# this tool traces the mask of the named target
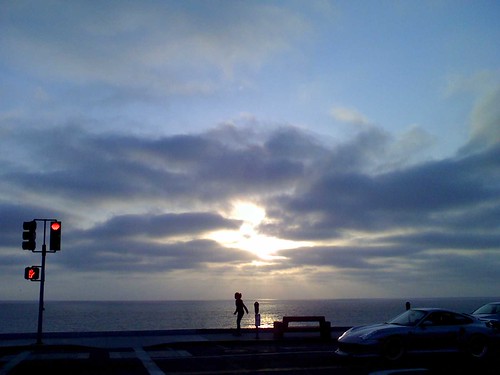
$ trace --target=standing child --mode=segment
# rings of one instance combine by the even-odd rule
[[[236,292],[234,296],[235,297],[235,301],[236,309],[234,313],[235,316],[237,313],[237,334],[241,336],[241,321],[244,314],[244,310],[248,315],[248,310],[244,303],[242,299],[242,294],[238,292]]]

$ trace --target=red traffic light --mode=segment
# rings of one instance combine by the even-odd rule
[[[52,221],[50,227],[50,245],[49,247],[51,251],[57,251],[61,249],[61,222],[59,221]]]

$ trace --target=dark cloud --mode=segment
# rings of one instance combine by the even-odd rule
[[[382,269],[387,268],[383,261],[388,259],[412,257],[422,251],[420,247],[408,244],[402,245],[375,245],[369,246],[316,246],[308,248],[299,248],[291,250],[282,250],[279,255],[286,257],[289,265],[297,266],[306,265],[321,267],[334,267],[338,269]]]
[[[426,256],[419,272],[423,277],[432,278],[438,282],[448,285],[461,285],[466,279],[469,283],[468,288],[476,288],[479,290],[486,285],[497,285],[500,281],[500,276],[498,272],[500,265],[500,260],[497,253],[485,253],[481,254],[467,253],[445,253],[436,253],[431,256]]]
[[[144,198],[153,199],[226,199],[235,196],[285,188],[303,175],[304,167],[300,161],[274,157],[262,144],[253,144],[243,148],[236,149],[202,134],[197,136],[175,136],[156,139],[149,139],[116,135],[97,135],[86,133],[83,129],[70,127],[31,135],[30,141],[37,146],[25,151],[25,158],[33,161],[28,168],[15,168],[5,171],[4,176],[13,189],[30,190],[39,188],[42,194],[48,192],[70,199],[77,197],[80,201],[102,201]],[[11,140],[18,143],[25,136],[21,132]]]
[[[499,193],[500,147],[491,147],[480,152],[459,154],[451,158],[392,168],[382,167],[392,140],[385,132],[370,128],[347,144],[327,145],[318,138],[297,128],[284,126],[266,131],[226,125],[205,133],[153,138],[86,132],[83,127],[52,128],[28,133],[14,128],[6,135],[13,142],[25,141],[32,146],[17,151],[16,159],[4,154],[1,187],[4,196],[0,206],[5,222],[0,228],[0,247],[19,252],[0,255],[4,270],[23,262],[20,247],[22,222],[37,217],[64,218],[63,251],[51,259],[51,264],[73,272],[114,272],[143,275],[185,270],[203,273],[220,266],[233,272],[240,267],[263,276],[275,273],[304,271],[311,281],[330,268],[346,280],[365,282],[376,279],[379,286],[407,277],[437,277],[442,281],[470,280],[484,267],[483,282],[497,279],[492,270],[497,264],[500,239]],[[252,262],[260,259],[250,252],[224,246],[206,237],[208,233],[221,230],[238,230],[244,221],[227,218],[219,209],[228,207],[233,200],[250,200],[265,207],[268,220],[258,228],[262,233],[285,239],[313,241],[310,246],[278,251],[282,257],[256,269]],[[351,242],[345,245],[327,245],[340,241]]]
[[[449,220],[465,222],[467,211],[481,207],[491,213],[492,207],[496,206],[500,188],[496,182],[500,165],[499,148],[494,148],[483,154],[431,162],[378,175],[356,172],[351,173],[326,171],[316,179],[309,182],[307,188],[294,195],[283,196],[275,200],[276,211],[270,211],[282,225],[274,225],[263,229],[282,236],[305,239],[324,238],[330,233],[333,238],[340,229],[364,231],[377,231],[386,228],[414,228],[439,225]],[[489,220],[495,220],[494,215],[488,215]],[[479,217],[481,213],[475,212],[474,216]]]
[[[351,251],[347,251],[333,247],[316,247],[308,249],[300,248],[281,252],[280,254],[284,255],[293,266],[308,266],[344,268],[353,269],[361,269],[380,268],[380,266],[370,263],[367,256],[361,254],[353,249]]]
[[[421,232],[397,236],[388,236],[384,238],[384,241],[402,245],[411,243],[424,249],[442,249],[467,250],[472,254],[478,250],[497,250],[500,243],[500,234],[496,233],[484,233],[483,231],[455,232],[445,232],[443,227],[443,231],[430,230],[426,232]]]
[[[71,257],[64,257],[56,258],[52,261],[57,264],[62,264],[67,268],[75,269],[81,272],[112,271],[138,273],[147,273],[168,272],[174,270],[202,270],[210,264],[231,264],[236,265],[243,262],[250,262],[256,258],[249,252],[237,249],[226,248],[213,241],[207,240],[196,240],[165,243],[156,243],[146,240],[139,240],[127,241],[123,239],[114,241],[110,240],[95,240],[89,237],[88,241],[65,245],[71,253]]]
[[[294,160],[307,165],[310,166],[308,162],[317,162],[328,156],[329,152],[327,148],[321,144],[315,136],[295,127],[287,126],[289,127],[282,127],[271,133],[264,144],[264,148],[268,154],[270,154],[273,159]]]
[[[192,212],[190,213],[155,215],[126,215],[116,216],[104,223],[97,224],[94,228],[84,231],[79,236],[89,237],[99,239],[129,237],[163,238],[181,235],[189,235],[194,236],[201,235],[206,232],[225,229],[230,230],[238,229],[242,222],[237,220],[232,220],[226,219],[217,214]]]

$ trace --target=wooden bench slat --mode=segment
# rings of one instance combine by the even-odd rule
[[[293,322],[312,322],[316,321],[321,323],[325,322],[325,317],[323,316],[287,316],[283,317],[283,323],[288,324],[286,323]]]

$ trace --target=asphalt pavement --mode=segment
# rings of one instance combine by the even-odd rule
[[[44,373],[59,374],[164,374],[172,372],[157,365],[169,360],[178,359],[200,365],[207,371],[209,365],[214,373],[220,372],[223,365],[215,359],[223,357],[227,359],[236,354],[248,353],[250,347],[261,347],[267,343],[275,342],[272,329],[243,329],[241,335],[230,329],[201,329],[197,330],[133,331],[89,332],[68,332],[44,333],[39,344],[36,334],[0,334],[0,375]],[[297,342],[305,340],[319,341],[319,333],[291,334],[288,339]],[[343,329],[332,330],[339,335]],[[225,351],[220,348],[230,348]],[[187,368],[184,364],[180,368]]]
[[[369,374],[376,375],[399,374],[476,374],[498,374],[498,362],[474,362],[456,355],[444,355],[436,357],[417,356],[395,364],[373,359],[343,359],[335,356],[336,340],[346,327],[332,328],[332,339],[322,339],[318,332],[288,333],[281,339],[275,339],[272,329],[261,329],[258,333],[253,329],[244,330],[240,337],[231,329],[211,330],[137,331],[113,332],[59,333],[47,333],[43,335],[41,345],[36,343],[36,334],[20,334],[0,335],[0,375],[37,374],[69,374],[74,375],[105,374],[145,375],[180,374],[202,375],[215,374],[335,374],[352,375]]]

